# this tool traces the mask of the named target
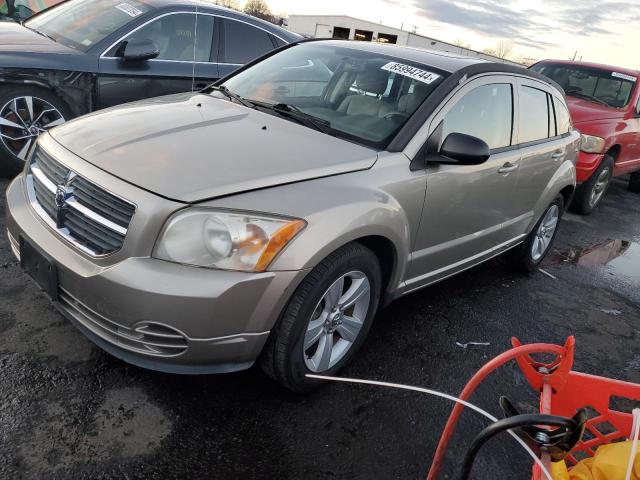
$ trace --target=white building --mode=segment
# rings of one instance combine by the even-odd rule
[[[335,38],[355,40],[384,42],[425,49],[444,51],[467,56],[483,58],[488,60],[517,65],[517,63],[480,52],[407,31],[347,16],[290,15],[288,19],[288,29],[307,37],[322,38]]]

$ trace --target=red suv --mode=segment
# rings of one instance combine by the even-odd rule
[[[579,186],[571,206],[572,210],[584,214],[590,214],[602,199],[613,176],[631,174],[629,189],[640,194],[640,101],[639,72],[623,68],[579,62],[546,60],[534,65],[530,68],[549,77],[558,83],[565,91],[574,127],[582,133],[582,148],[577,165],[577,179]]]

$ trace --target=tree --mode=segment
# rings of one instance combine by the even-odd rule
[[[496,56],[496,50],[493,48],[484,48],[482,52],[487,55]]]
[[[241,10],[239,0],[217,0],[214,2],[218,5],[235,10]]]
[[[244,12],[255,17],[268,21],[272,21],[273,17],[271,13],[270,9],[267,3],[263,0],[248,0],[244,8]]]
[[[454,44],[458,47],[465,49],[470,49],[470,45],[469,43],[464,41],[465,40],[457,39]]]
[[[513,43],[508,40],[502,40],[497,44],[496,51],[496,56],[502,59],[509,57],[513,51]]]

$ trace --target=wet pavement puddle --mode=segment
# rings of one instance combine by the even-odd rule
[[[593,268],[604,267],[609,272],[615,275],[619,275],[640,281],[640,244],[624,240],[616,239],[604,242],[591,246],[579,248],[571,248],[567,251],[562,252],[558,251],[553,252],[543,261],[543,266],[550,266],[568,263],[579,266]]]

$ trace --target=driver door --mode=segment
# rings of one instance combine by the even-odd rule
[[[217,27],[219,23],[217,17],[207,14],[191,12],[181,12],[161,15],[135,29],[124,37],[100,57],[97,84],[97,108],[103,108],[141,99],[176,93],[198,90],[218,79],[217,48]],[[125,61],[122,57],[126,42],[132,38],[150,40],[156,44],[160,53],[157,58],[144,61]]]
[[[438,150],[449,133],[464,133],[484,140],[491,149],[491,156],[485,163],[478,165],[448,165],[433,163],[427,165],[427,187],[421,222],[414,247],[407,286],[417,288],[454,274],[490,257],[514,239],[505,238],[503,227],[514,215],[513,201],[520,159],[517,147],[514,143],[514,121],[517,117],[514,101],[515,81],[509,76],[494,76],[477,80],[459,90],[445,105],[431,124],[430,133],[437,136]]]

